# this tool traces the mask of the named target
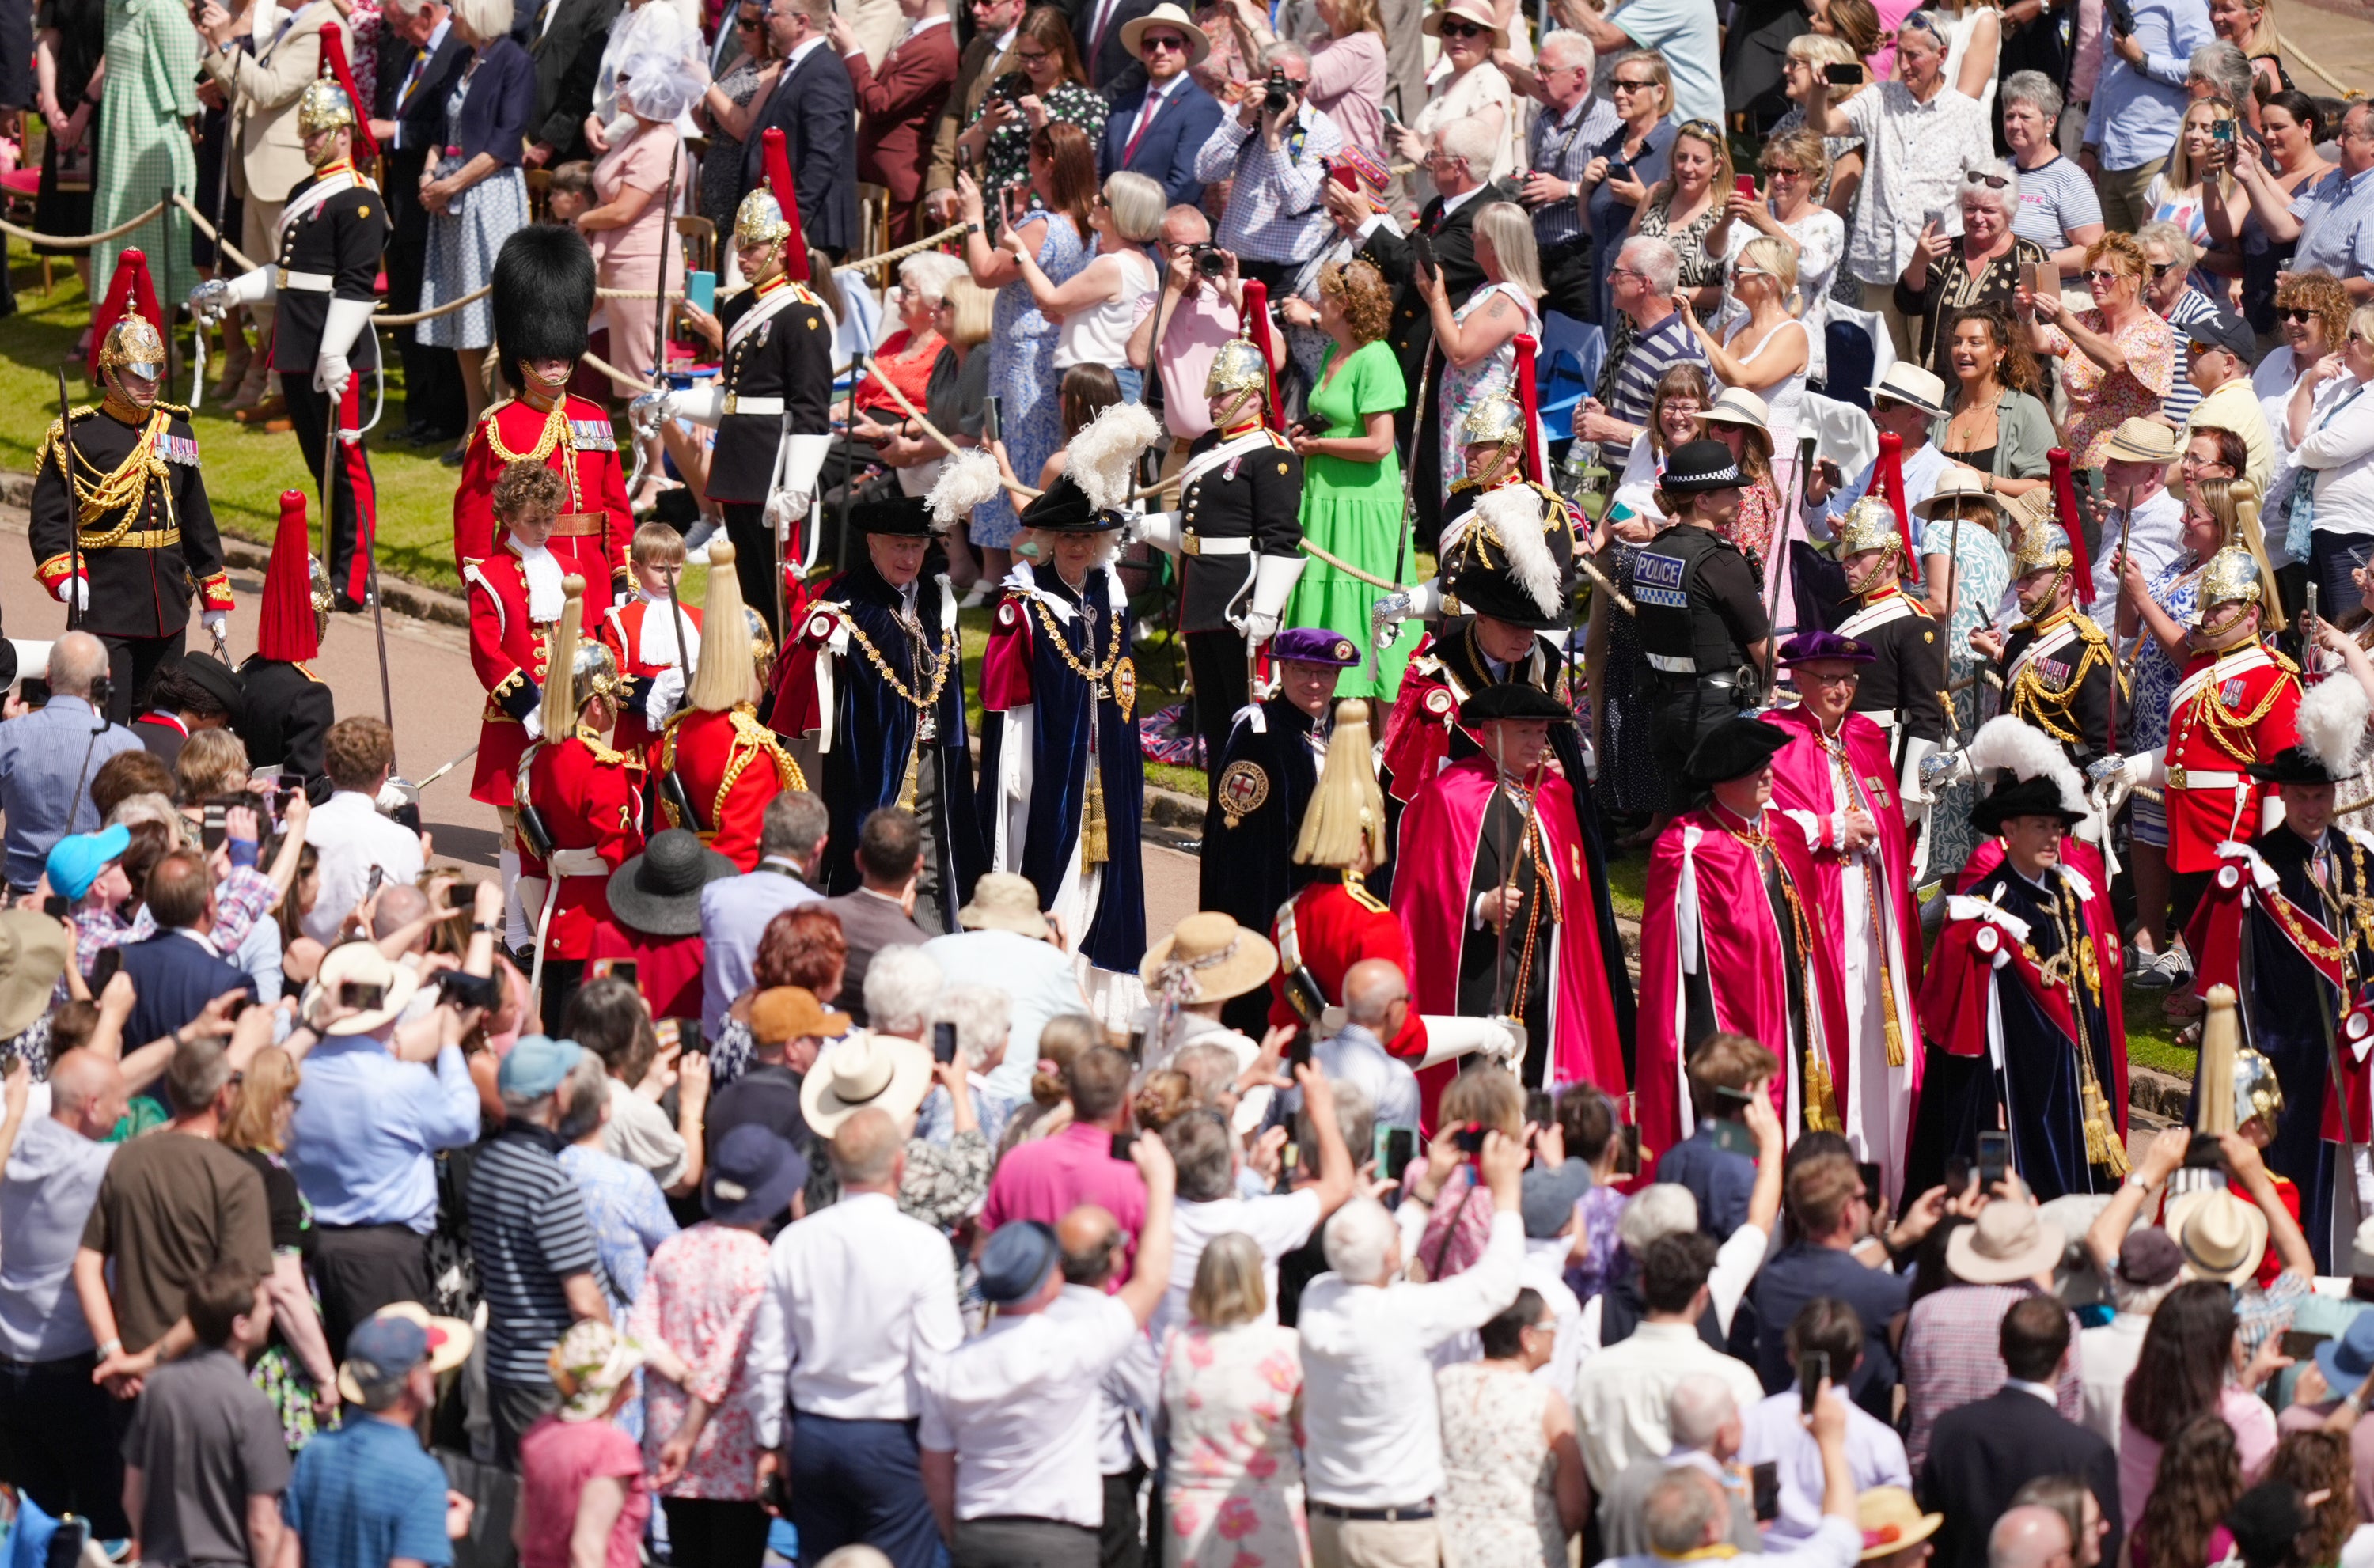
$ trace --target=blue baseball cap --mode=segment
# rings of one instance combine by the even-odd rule
[[[109,864],[121,859],[129,847],[129,828],[121,823],[94,833],[72,835],[61,839],[51,851],[45,867],[51,890],[71,901],[82,898]]]
[[[398,1381],[429,1358],[431,1346],[428,1327],[406,1316],[384,1313],[366,1319],[349,1333],[344,1369],[356,1388],[355,1402],[364,1402],[360,1393]]]
[[[499,1090],[503,1093],[532,1099],[555,1092],[584,1053],[582,1047],[571,1040],[552,1038],[540,1034],[522,1036],[503,1059],[498,1075]]]
[[[984,1300],[993,1305],[1007,1305],[1028,1300],[1040,1290],[1060,1259],[1060,1248],[1053,1228],[1041,1222],[1027,1221],[1004,1224],[993,1234],[983,1247],[979,1267],[980,1285]]]

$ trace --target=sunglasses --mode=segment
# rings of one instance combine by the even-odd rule
[[[1973,170],[1966,173],[1964,184],[1974,186],[1983,186],[1988,189],[1999,191],[2006,189],[2011,181],[2006,177]]]
[[[2318,318],[2319,313],[2313,310],[2299,308],[2283,308],[2279,307],[2275,313],[2280,319],[2299,324],[2305,324]]]
[[[1804,170],[1793,167],[1765,165],[1761,170],[1768,179],[1796,179],[1804,177]]]
[[[1691,135],[1719,146],[1724,145],[1722,128],[1711,122],[1702,119],[1694,119],[1682,123],[1678,129],[1679,133]]]
[[[1650,90],[1657,88],[1658,84],[1653,78],[1612,78],[1610,84],[1611,92],[1627,93]]]
[[[1439,33],[1445,38],[1473,38],[1486,36],[1487,29],[1471,23],[1453,21],[1446,21],[1440,25]]]
[[[2126,275],[2114,270],[2098,269],[2089,269],[2081,274],[2082,281],[2090,284],[2098,283],[2113,284],[2122,280]]]
[[[1143,34],[1140,44],[1141,53],[1155,50],[1187,52],[1188,46],[1186,41],[1181,36],[1165,34],[1161,35]]]

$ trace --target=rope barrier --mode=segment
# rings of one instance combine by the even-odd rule
[[[187,195],[175,192],[173,200],[197,228],[215,243],[218,251],[243,270],[252,270],[254,264],[233,246],[200,211]]]
[[[0,220],[0,233],[32,243],[57,248],[87,248],[119,238],[135,230],[159,216],[163,208],[161,200],[121,225],[104,231],[85,236],[66,237],[42,233]]]
[[[372,319],[373,327],[395,327],[410,325],[460,310],[491,295],[491,287],[489,283],[470,293],[434,308],[404,314],[375,314]]]
[[[2327,83],[2346,99],[2355,100],[2365,97],[2363,89],[2348,87],[2321,68],[2299,45],[2278,30],[2276,35],[2279,47],[2289,63],[2301,65]]]
[[[651,383],[633,374],[618,369],[588,351],[580,356],[580,362],[600,374],[617,382],[634,387],[641,392],[657,390]]]

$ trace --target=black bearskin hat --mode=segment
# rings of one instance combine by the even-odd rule
[[[596,301],[596,266],[586,242],[572,228],[538,223],[513,232],[504,242],[496,259],[491,278],[494,334],[503,377],[515,392],[523,388],[520,361],[561,357],[574,362],[588,347],[588,324]]]

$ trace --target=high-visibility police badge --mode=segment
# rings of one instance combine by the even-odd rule
[[[1257,810],[1268,798],[1270,787],[1264,771],[1253,762],[1241,760],[1228,766],[1222,775],[1215,796],[1223,812],[1226,827],[1234,830],[1243,817]]]

